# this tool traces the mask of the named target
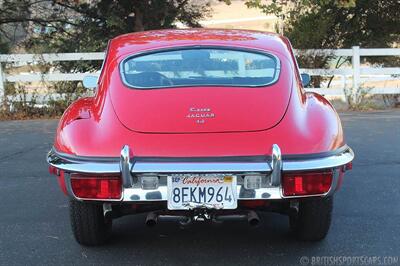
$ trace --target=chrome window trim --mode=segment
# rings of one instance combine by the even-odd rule
[[[120,77],[123,84],[127,87],[133,89],[143,90],[164,89],[192,87],[224,87],[261,88],[268,87],[275,84],[279,80],[281,72],[281,61],[278,56],[274,54],[270,51],[253,48],[241,47],[236,47],[224,45],[187,45],[185,46],[176,46],[145,51],[132,54],[125,57],[118,65]],[[124,70],[124,65],[126,61],[132,58],[157,53],[169,51],[183,50],[187,50],[189,49],[215,49],[236,51],[240,51],[265,55],[270,57],[274,59],[276,63],[275,72],[274,78],[269,83],[260,85],[240,85],[228,84],[224,85],[218,84],[188,85],[159,86],[149,87],[139,87],[130,85],[126,80]]]

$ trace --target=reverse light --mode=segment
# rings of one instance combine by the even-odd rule
[[[244,177],[244,185],[245,189],[257,189],[261,188],[262,178],[261,176],[255,175],[249,175]]]
[[[142,175],[141,178],[141,185],[142,189],[147,190],[153,190],[158,188],[159,179],[157,175]]]
[[[283,175],[283,196],[292,196],[315,195],[324,194],[328,192],[331,187],[333,176],[333,171],[327,171],[323,172],[319,172],[287,173]]]
[[[77,176],[77,177],[71,176],[71,184],[72,190],[75,196],[79,198],[86,199],[121,199],[121,192],[122,188],[121,179],[118,177],[105,177],[107,178],[99,177],[95,177]]]

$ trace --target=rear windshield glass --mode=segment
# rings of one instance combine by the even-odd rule
[[[201,48],[199,49],[187,49],[166,51],[131,57],[123,61],[121,67],[121,73],[124,81],[128,86],[145,89],[150,88],[174,87],[189,86],[233,86],[248,87],[265,86],[273,83],[278,79],[279,71],[279,61],[275,56],[268,54],[238,50]]]

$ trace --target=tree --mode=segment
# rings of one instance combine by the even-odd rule
[[[280,1],[276,0],[266,3],[261,0],[249,0],[247,3],[248,7],[261,8],[266,14],[274,14],[283,19],[284,25],[284,30],[283,34],[289,38],[296,49],[326,49],[349,48],[356,45],[364,47],[377,48],[392,47],[400,42],[400,5],[400,1],[396,0],[303,0],[296,1],[292,0]]]
[[[284,30],[284,34],[289,37],[297,48],[349,48],[355,45],[366,47],[390,47],[396,42],[400,42],[400,18],[398,15],[400,11],[400,2],[397,0],[340,0],[318,0],[282,1],[274,0],[270,3],[265,3],[260,0],[251,0],[247,2],[248,7],[254,7],[261,8],[265,13],[274,14],[284,19],[285,26]]]
[[[105,50],[108,40],[118,35],[130,32],[157,29],[174,28],[176,22],[180,22],[190,27],[200,27],[199,20],[207,16],[211,10],[210,0],[99,0],[86,1],[65,0],[0,0],[0,48],[0,52],[6,52],[11,45],[14,49],[18,43],[25,51],[33,53],[93,52]],[[54,67],[63,72],[83,72],[99,68],[101,62],[58,62]],[[78,82],[61,82],[53,84],[53,90],[64,95],[73,95],[82,90]],[[54,108],[62,111],[74,98],[68,97],[62,103],[61,108]],[[228,3],[230,0],[218,0]],[[48,70],[49,66],[40,66]]]
[[[349,48],[353,46],[359,46],[367,48],[382,48],[399,46],[400,40],[400,1],[396,0],[290,0],[274,0],[267,2],[260,0],[247,0],[248,7],[261,8],[266,14],[274,14],[283,20],[284,25],[283,32],[291,41],[294,47],[298,49],[326,49]],[[334,62],[337,68],[350,61],[350,57],[335,58],[331,55],[318,53],[311,54],[299,53],[298,58],[299,64],[304,68],[325,68]],[[368,63],[391,66],[400,64],[400,60],[396,58],[371,57],[362,59]],[[322,77],[313,77],[313,86],[319,87]],[[350,96],[348,104],[352,104]]]
[[[0,5],[0,32],[6,37],[5,30],[1,31],[3,25],[23,25],[29,34],[25,44],[27,50],[42,47],[47,52],[57,52],[100,51],[104,50],[108,40],[118,35],[130,32],[156,29],[171,28],[176,27],[174,23],[178,21],[190,27],[200,27],[198,21],[208,15],[211,9],[209,0],[192,1],[186,0],[154,0],[150,1],[138,0],[121,0],[115,1],[107,0],[85,1],[53,0],[4,0]],[[223,0],[228,3],[228,0]]]

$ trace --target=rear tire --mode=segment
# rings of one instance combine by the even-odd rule
[[[112,219],[105,220],[103,213],[103,209],[102,205],[85,202],[81,202],[73,200],[71,200],[69,205],[70,209],[70,217],[72,229],[75,238],[78,243],[82,245],[93,246],[97,245],[101,245],[107,242],[111,235],[112,227]]]
[[[310,199],[304,200],[299,202],[299,210],[297,215],[294,214],[289,216],[289,221],[291,229],[298,239],[306,241],[317,241],[321,240],[325,238],[329,230],[331,222],[331,218],[333,207],[333,197],[328,197],[326,198],[322,198]]]

